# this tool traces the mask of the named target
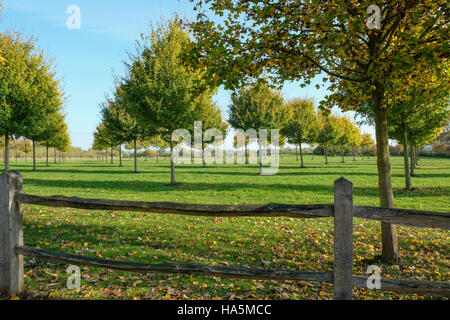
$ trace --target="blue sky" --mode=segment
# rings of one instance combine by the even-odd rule
[[[55,59],[58,76],[62,79],[68,99],[65,109],[71,138],[73,145],[87,149],[91,147],[94,129],[100,121],[99,112],[99,104],[104,100],[105,94],[113,89],[113,72],[121,73],[123,60],[126,59],[126,51],[133,48],[135,40],[139,38],[140,33],[147,31],[151,22],[155,23],[163,19],[171,18],[176,13],[183,18],[192,19],[196,16],[191,3],[187,0],[132,0],[126,1],[104,0],[3,0],[3,9],[0,15],[0,30],[15,30],[38,37],[39,45],[47,51],[48,56]],[[328,93],[323,89],[317,90],[314,83],[306,88],[300,88],[297,83],[289,83],[283,89],[283,93],[286,98],[298,97],[311,97],[319,101]],[[81,10],[81,27],[78,31],[68,29],[66,23],[70,15],[66,11],[70,5],[78,5]],[[230,93],[224,90],[220,90],[215,98],[225,117],[230,99]],[[361,131],[374,134],[373,128],[364,126]],[[352,117],[351,112],[346,115]]]

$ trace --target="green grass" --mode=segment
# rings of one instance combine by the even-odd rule
[[[24,241],[26,245],[66,252],[126,261],[153,263],[171,262],[228,265],[297,270],[331,271],[333,263],[333,219],[251,218],[207,218],[141,213],[50,208],[26,205],[24,213]],[[168,186],[170,175],[168,160],[156,164],[154,158],[148,161],[140,160],[140,174],[132,174],[132,161],[124,160],[125,167],[98,162],[94,160],[69,161],[46,168],[40,161],[38,172],[32,172],[30,163],[12,163],[12,168],[24,174],[24,191],[32,194],[77,196],[95,198],[215,204],[267,203],[271,202],[312,204],[333,203],[333,181],[343,175],[354,183],[354,205],[378,206],[376,159],[346,159],[346,163],[340,163],[340,157],[330,158],[330,165],[324,165],[322,157],[305,156],[306,168],[300,169],[294,156],[283,156],[278,176],[259,176],[259,167],[250,165],[220,165],[204,168],[193,165],[177,166],[177,180],[182,186]],[[316,282],[234,280],[198,276],[141,274],[81,266],[83,276],[80,290],[67,290],[65,265],[38,261],[26,258],[24,299],[60,298],[91,299],[283,299],[332,299],[332,286]],[[445,230],[398,227],[399,240],[403,261],[397,265],[382,264],[378,256],[381,250],[379,223],[355,218],[354,237],[354,273],[362,275],[370,264],[381,266],[383,276],[388,277],[443,281],[449,279],[449,254],[450,238]],[[392,157],[392,175],[396,207],[447,212],[450,207],[450,159],[421,159],[412,182],[415,189],[409,192],[403,190],[404,184],[402,158]],[[411,294],[391,293],[354,289],[354,297],[360,299],[416,299],[433,298]]]

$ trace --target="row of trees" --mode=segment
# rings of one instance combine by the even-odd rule
[[[280,129],[282,146],[286,141],[299,146],[301,155],[301,167],[304,167],[302,144],[320,144],[326,148],[335,145],[340,146],[343,155],[348,148],[352,147],[356,156],[357,148],[362,146],[371,147],[373,142],[369,135],[361,135],[360,131],[351,121],[344,117],[329,116],[325,113],[317,113],[314,107],[314,101],[306,99],[295,99],[286,104],[280,92],[270,87],[262,81],[241,88],[232,95],[228,123],[223,121],[220,110],[211,99],[216,89],[206,82],[205,75],[198,69],[194,71],[183,58],[186,54],[185,49],[190,41],[187,33],[175,19],[153,30],[149,36],[143,36],[134,53],[130,54],[130,62],[126,63],[127,75],[121,78],[116,78],[116,88],[101,105],[101,123],[97,126],[94,136],[93,149],[98,150],[110,149],[111,164],[113,160],[113,150],[118,149],[120,165],[122,165],[122,145],[132,145],[134,157],[134,171],[138,173],[137,162],[138,149],[152,147],[160,150],[169,148],[172,154],[173,144],[171,137],[173,131],[182,127],[193,135],[195,121],[202,121],[202,132],[214,127],[222,133],[226,132],[229,123],[234,129],[246,130],[263,128],[272,129]],[[171,160],[171,183],[176,183],[174,164]],[[247,138],[245,144],[246,163],[248,163],[248,145],[251,141]],[[203,141],[202,155],[208,141]],[[260,156],[260,170],[262,174],[262,160]]]
[[[129,53],[130,61],[125,64],[127,72],[124,76],[116,78],[116,87],[114,91],[101,106],[101,114],[102,120],[95,133],[93,147],[98,150],[119,146],[120,153],[122,144],[132,143],[134,151],[134,171],[138,173],[137,162],[137,151],[139,147],[153,146],[160,149],[170,148],[171,154],[175,146],[171,138],[173,130],[183,128],[194,134],[194,121],[203,121],[203,129],[216,128],[226,132],[226,124],[222,119],[221,112],[212,99],[216,89],[206,84],[204,78],[204,69],[195,69],[184,62],[182,58],[185,48],[189,47],[190,39],[189,35],[175,19],[166,24],[153,27],[149,35],[142,35],[134,52]],[[176,183],[174,162],[171,158],[171,185]]]
[[[9,33],[0,35],[0,50],[1,54],[0,67],[0,133],[3,137],[5,165],[5,170],[9,170],[10,156],[10,145],[11,139],[26,138],[32,140],[33,164],[33,170],[36,170],[36,159],[35,154],[36,142],[40,142],[47,147],[47,166],[48,164],[48,149],[53,148],[64,151],[70,147],[70,142],[67,125],[65,123],[63,109],[64,97],[51,60],[47,59],[43,51],[36,45],[36,41],[32,38],[25,38],[18,33]],[[27,144],[24,148],[29,149]]]
[[[324,148],[325,161],[328,165],[328,155],[327,150],[332,146],[338,146],[342,154],[342,162],[345,162],[344,154],[351,148],[355,158],[358,150],[371,149],[375,143],[369,134],[362,134],[357,126],[347,118],[331,115],[325,112],[317,112],[312,99],[297,98],[285,103],[280,92],[263,83],[255,83],[240,89],[233,93],[228,122],[236,129],[246,130],[264,128],[279,129],[281,133],[281,146],[286,140],[300,149],[300,167],[304,169],[303,149],[302,144],[319,145]],[[245,148],[247,153],[248,139]]]

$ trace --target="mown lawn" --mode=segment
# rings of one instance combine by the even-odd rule
[[[207,218],[141,213],[50,208],[26,205],[24,213],[24,243],[29,246],[126,261],[153,263],[171,262],[227,265],[296,270],[331,271],[333,263],[333,222],[331,218],[302,220],[289,218]],[[39,161],[39,172],[31,172],[31,163],[12,163],[14,169],[24,174],[24,191],[32,194],[77,196],[95,198],[218,204],[270,203],[333,203],[333,181],[343,175],[354,183],[354,204],[360,205],[378,206],[376,159],[346,159],[346,163],[340,163],[340,158],[330,158],[330,165],[325,165],[322,157],[305,156],[306,168],[300,170],[294,156],[282,156],[279,174],[275,176],[258,176],[258,166],[219,165],[207,167],[184,165],[177,167],[177,181],[184,183],[178,187],[168,186],[170,175],[169,161],[140,160],[140,174],[132,174],[132,161],[124,160],[125,167],[90,160],[69,161],[46,168]],[[66,265],[38,261],[26,258],[25,277],[26,292],[21,299],[292,299],[330,299],[333,295],[332,286],[314,282],[236,280],[184,275],[159,275],[122,272],[81,266],[82,273],[81,290],[66,289]],[[381,250],[379,223],[356,218],[354,234],[354,268],[356,274],[363,274],[369,265],[375,264],[381,267],[383,277],[408,278],[445,281],[450,279],[450,238],[447,230],[398,227],[399,240],[403,261],[397,265],[381,264],[378,256]],[[393,156],[392,163],[395,207],[450,212],[450,159],[433,159],[421,158],[416,177],[411,178],[415,190],[408,192],[402,190],[404,184],[402,158]],[[361,299],[429,299],[434,297],[354,289],[354,298]]]

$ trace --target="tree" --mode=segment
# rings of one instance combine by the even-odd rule
[[[5,136],[5,169],[9,170],[9,142],[10,136],[24,136],[33,140],[33,170],[36,170],[35,149],[35,141],[40,141],[40,136],[44,131],[51,116],[55,114],[62,105],[63,97],[52,63],[46,57],[43,51],[36,46],[35,40],[31,38],[25,40],[17,33],[9,35],[0,35],[0,50],[2,51],[4,60],[0,68],[0,100],[1,110],[0,133]]]
[[[218,106],[212,101],[212,97],[210,96],[203,102],[202,121],[202,137],[205,131],[209,129],[215,129],[219,130],[222,134],[226,132],[228,128],[228,123],[222,120],[222,113]],[[205,154],[205,149],[208,143],[202,138],[202,151],[203,167],[206,167]],[[214,136],[210,142],[210,143],[215,144],[222,144],[224,141],[216,141]]]
[[[130,62],[126,64],[127,74],[123,79],[123,89],[127,106],[136,117],[140,126],[146,127],[152,133],[148,136],[158,135],[169,144],[171,153],[171,184],[176,184],[175,173],[175,164],[173,155],[174,149],[174,143],[171,138],[172,132],[177,129],[183,128],[190,132],[193,131],[194,121],[201,119],[201,103],[206,95],[212,95],[213,91],[208,87],[203,79],[204,68],[194,68],[184,63],[181,56],[188,47],[191,40],[189,35],[178,22],[174,19],[151,30],[150,35],[142,35],[135,53],[130,53]]]
[[[342,156],[342,163],[346,162],[345,161],[345,153],[347,146],[351,146],[355,147],[359,145],[359,140],[360,136],[359,129],[346,117],[336,117],[337,123],[336,127],[338,130],[338,134],[335,140],[335,144],[341,148]]]
[[[361,137],[361,141],[360,145],[361,149],[361,153],[362,155],[365,153],[370,154],[370,152],[373,148],[375,144],[375,143],[370,133],[363,133]]]
[[[324,113],[319,113],[319,119],[320,129],[316,139],[317,143],[324,148],[325,164],[328,164],[328,150],[336,141],[340,134],[337,124],[338,122],[338,118],[332,115],[328,115]]]
[[[438,79],[437,76],[432,84],[414,84],[405,90],[405,94],[399,98],[395,96],[396,90],[389,90],[390,96],[388,95],[390,102],[388,112],[389,134],[390,138],[396,139],[403,147],[405,178],[405,190],[411,190],[410,168],[413,176],[415,167],[414,155],[416,147],[414,140],[423,142],[425,144],[432,141],[445,124],[449,113],[448,110],[449,93],[445,79]],[[375,116],[373,112],[372,102],[369,101],[365,104],[360,106],[358,113],[365,117],[365,122],[373,125]],[[409,164],[409,154],[411,154],[411,164]],[[429,70],[430,74],[434,70]],[[399,85],[394,82],[393,85]]]
[[[378,12],[367,11],[374,1],[327,1],[317,0],[274,3],[262,0],[249,2],[242,0],[192,0],[200,10],[197,21],[191,24],[197,39],[197,55],[201,57],[202,64],[207,66],[212,79],[229,87],[239,86],[250,77],[254,78],[265,72],[281,82],[287,80],[302,80],[306,85],[313,78],[321,74],[326,76],[328,87],[334,93],[328,97],[329,105],[338,105],[344,110],[352,109],[368,99],[373,101],[377,147],[377,160],[380,207],[392,208],[394,204],[393,197],[389,153],[386,90],[393,79],[409,79],[411,71],[421,70],[423,79],[432,80],[426,72],[428,67],[437,66],[448,57],[448,35],[447,2],[442,0],[402,1],[381,0],[377,2]],[[382,222],[382,256],[385,261],[400,260],[395,226]],[[352,92],[344,100],[340,92]],[[207,15],[214,15],[222,17],[213,21]],[[369,16],[375,17],[380,14],[375,25]]]
[[[282,131],[287,138],[289,143],[299,146],[301,161],[301,168],[304,168],[303,154],[302,143],[312,143],[316,138],[319,125],[318,118],[314,106],[314,101],[310,99],[301,99],[297,98],[289,102],[286,106],[291,110],[290,115],[291,117]]]
[[[110,135],[109,136],[109,132],[103,124],[101,124],[96,127],[96,131],[94,133],[93,149],[101,151],[105,150],[113,145],[113,142]]]
[[[62,138],[63,134],[67,132],[67,126],[64,121],[65,115],[61,113],[57,113],[45,119],[45,124],[43,129],[39,135],[40,141],[46,148],[46,166],[49,167],[49,148],[52,147],[56,148],[61,145],[60,139]]]
[[[25,162],[27,162],[27,155],[32,151],[32,147],[29,139],[23,138],[20,141],[19,139],[18,146],[19,150],[22,151],[25,155]]]
[[[121,152],[122,144],[129,141],[133,142],[134,154],[134,172],[138,173],[137,154],[137,141],[145,139],[147,134],[144,126],[139,125],[134,115],[127,107],[124,97],[125,94],[122,86],[119,84],[114,93],[114,99],[107,98],[107,102],[101,105],[102,124],[107,132],[111,143],[115,145],[119,145],[119,155],[120,167],[121,165]]]
[[[262,129],[276,129],[280,130],[286,125],[287,121],[290,117],[290,113],[291,109],[288,109],[280,92],[274,90],[268,85],[261,82],[257,82],[240,89],[232,94],[232,103],[230,106],[230,117],[228,121],[234,128],[244,130],[253,129],[257,130]],[[263,174],[262,165],[262,147],[261,138],[258,140],[260,157],[259,158],[260,174]],[[268,136],[270,140],[270,132]]]
[[[156,162],[158,165],[159,161],[159,157],[161,153],[161,151],[167,149],[169,146],[169,144],[159,136],[154,136],[147,140],[149,144],[155,148],[156,150]]]

